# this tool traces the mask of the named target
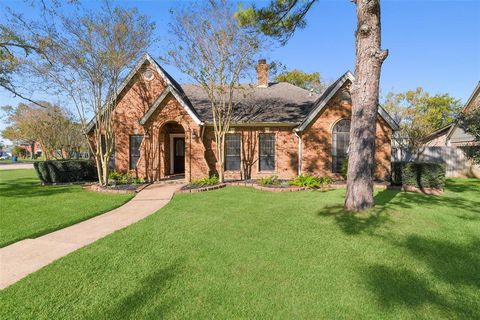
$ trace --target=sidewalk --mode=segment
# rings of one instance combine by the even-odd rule
[[[3,289],[58,259],[101,238],[118,230],[126,227],[154,213],[168,203],[180,185],[161,185],[155,184],[147,187],[137,194],[131,201],[116,209],[82,222],[37,238],[23,240],[0,249],[0,289]]]
[[[0,164],[0,170],[4,170],[21,169],[32,169],[34,168],[32,163],[4,163]]]

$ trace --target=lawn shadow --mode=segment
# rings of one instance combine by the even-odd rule
[[[54,195],[61,193],[72,193],[76,192],[71,184],[67,185],[47,186],[42,185],[38,182],[31,178],[19,178],[14,180],[0,180],[0,194],[4,197],[14,198],[35,197],[40,197]]]
[[[180,262],[175,262],[163,268],[158,269],[148,276],[140,280],[136,290],[132,293],[118,301],[113,308],[106,312],[102,312],[101,318],[114,319],[140,318],[147,319],[160,319],[164,318],[166,313],[173,307],[176,302],[175,299],[168,298],[165,292],[168,290],[170,281],[178,275],[180,267]],[[145,309],[149,310],[147,314],[141,312]],[[92,319],[100,318],[97,314]]]
[[[480,305],[475,293],[480,289],[480,279],[478,270],[480,270],[480,256],[477,251],[480,244],[480,239],[473,239],[463,245],[436,239],[430,239],[423,236],[413,235],[400,242],[390,241],[395,245],[406,249],[406,254],[416,260],[415,266],[427,268],[429,277],[423,273],[415,272],[402,266],[396,267],[381,265],[373,265],[361,271],[361,274],[372,291],[377,297],[378,302],[385,308],[392,308],[396,306],[404,306],[408,308],[424,307],[430,305],[436,306],[448,313],[447,317],[452,318],[464,319],[469,318],[476,319],[480,318]],[[453,297],[446,295],[437,289],[443,287],[446,283],[460,293]]]
[[[377,228],[389,221],[389,216],[374,209],[359,213],[353,213],[345,210],[342,205],[334,205],[332,206],[326,206],[317,212],[317,216],[333,216],[336,224],[340,227],[343,232],[348,235],[357,235],[363,233],[372,233]]]
[[[326,206],[317,212],[317,216],[333,216],[337,225],[341,228],[344,233],[348,235],[355,235],[363,233],[372,233],[377,228],[383,225],[389,221],[389,216],[385,212],[388,208],[388,204],[396,197],[400,190],[389,190],[385,189],[377,193],[374,198],[376,206],[373,208],[364,212],[355,213],[346,211],[342,205],[336,205]]]

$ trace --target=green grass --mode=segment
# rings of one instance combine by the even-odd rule
[[[123,194],[109,194],[89,192],[84,190],[78,185],[46,186],[41,185],[33,169],[25,170],[0,170],[0,247],[4,246],[23,239],[36,237],[73,224],[108,211],[121,205],[130,199],[133,195]]]
[[[138,223],[98,241],[59,260],[0,292],[0,318],[24,319],[155,319],[166,318],[189,319],[273,319],[480,319],[480,180],[457,180],[448,182],[447,192],[441,197],[378,190],[376,196],[377,207],[369,213],[350,215],[341,211],[344,190],[273,193],[238,187],[233,187],[202,193],[177,195],[165,208]]]

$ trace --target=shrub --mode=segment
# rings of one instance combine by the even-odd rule
[[[347,179],[348,167],[348,158],[347,158],[343,160],[341,168],[341,174],[344,179]]]
[[[212,176],[201,179],[192,179],[191,185],[200,187],[205,186],[210,186],[215,185],[219,183],[219,179],[218,176],[214,175]]]
[[[290,181],[290,184],[293,185],[302,187],[313,188],[319,188],[323,185],[329,184],[333,182],[333,180],[329,177],[318,177],[311,175],[306,174],[308,175],[301,175]]]
[[[136,177],[127,173],[123,173],[114,171],[109,172],[108,180],[109,178],[109,183],[114,185],[135,184],[140,184],[145,182],[143,178]]]
[[[392,163],[392,183],[398,185],[414,186],[420,188],[430,188],[443,189],[445,184],[445,165],[434,163],[426,163],[414,162],[408,163],[402,162]]]
[[[269,176],[267,177],[263,177],[257,180],[260,185],[266,186],[273,185],[279,185],[280,183],[277,176]]]
[[[65,160],[61,161],[57,160],[51,160],[47,161],[34,162],[34,167],[40,180],[44,183],[65,183],[72,182],[95,181],[97,178],[96,168],[93,161],[87,160]]]

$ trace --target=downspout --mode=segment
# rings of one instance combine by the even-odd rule
[[[302,173],[302,140],[300,134],[299,136],[299,131],[298,129],[294,129],[293,131],[295,135],[298,139],[298,175],[299,177]]]

